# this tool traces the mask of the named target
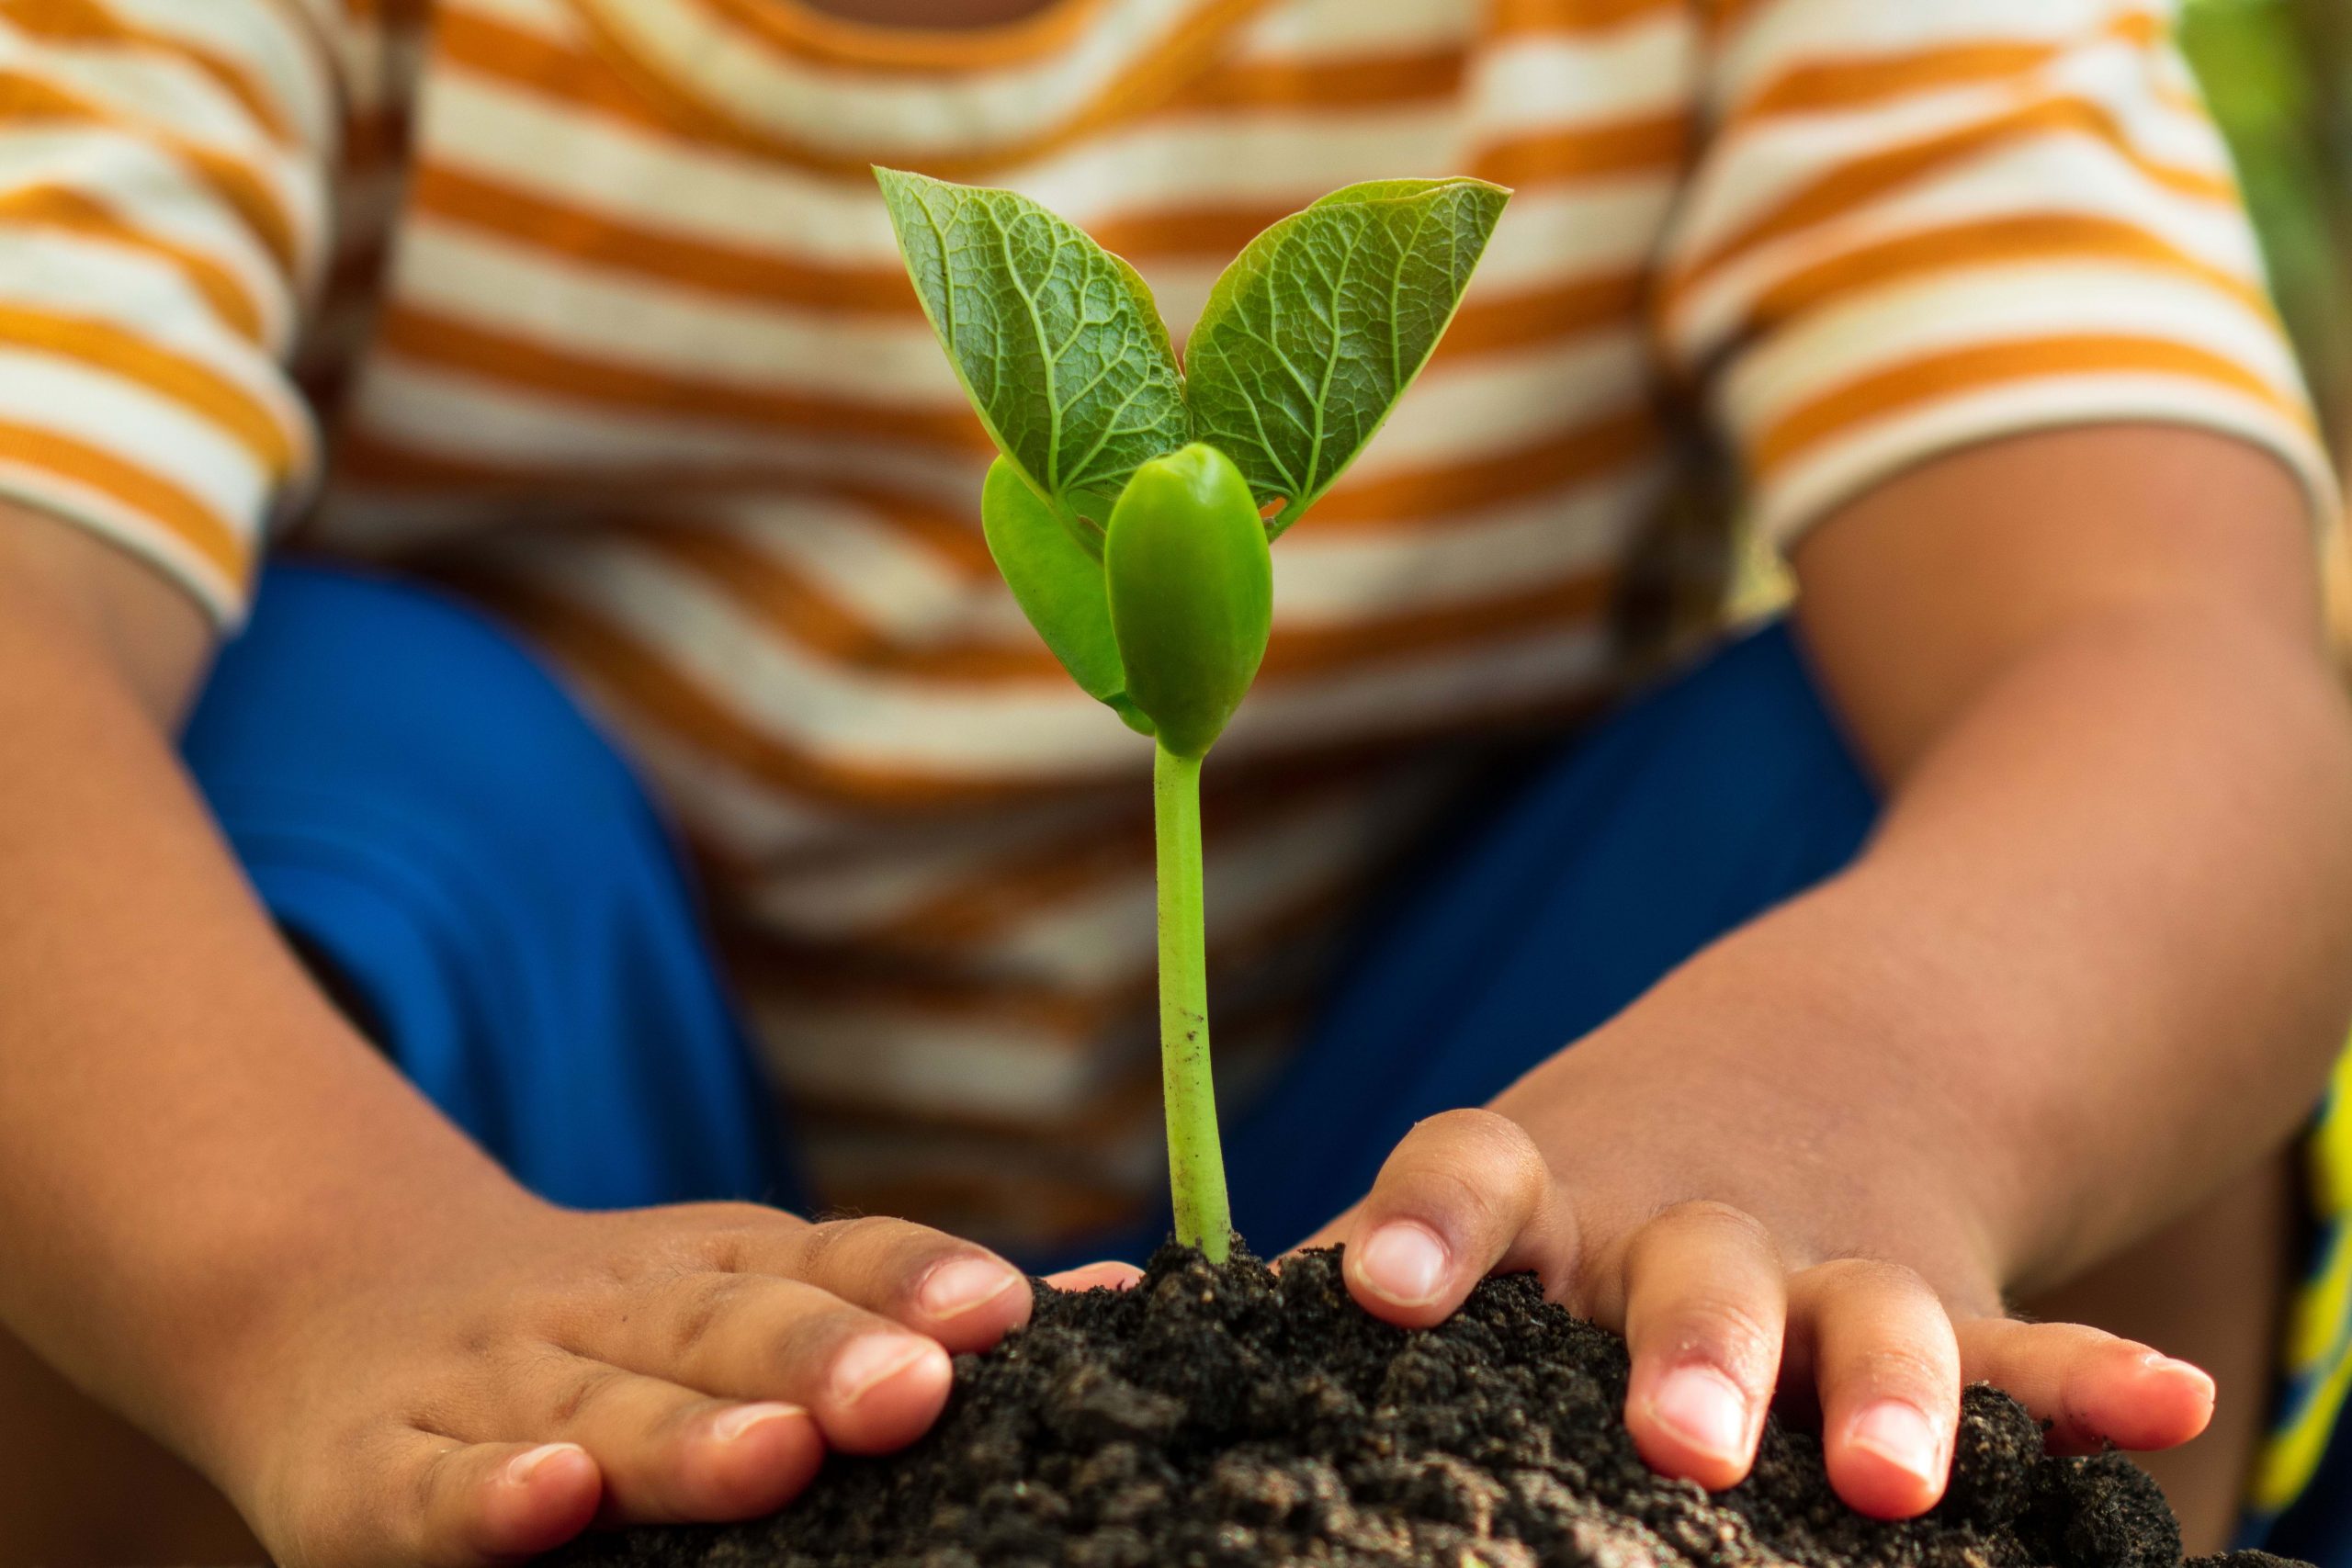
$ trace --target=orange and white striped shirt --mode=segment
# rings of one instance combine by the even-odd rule
[[[1660,547],[1682,409],[1737,466],[1746,525],[1779,545],[1889,473],[1959,445],[2064,422],[2160,419],[2232,432],[2277,452],[2324,498],[2330,483],[2224,157],[2153,0],[1061,0],[1027,22],[949,35],[862,27],[786,0],[0,0],[0,489],[141,552],[232,626],[271,530],[455,582],[522,627],[588,691],[685,825],[717,890],[737,976],[829,1199],[1019,1240],[1107,1222],[1157,1180],[1147,745],[1071,685],[1023,622],[989,566],[975,515],[987,446],[905,280],[867,164],[878,162],[1028,192],[1135,261],[1181,339],[1219,267],[1258,229],[1347,181],[1471,173],[1517,187],[1458,320],[1403,412],[1277,555],[1276,628],[1262,676],[1209,770],[1211,939],[1227,1065],[1263,1071],[1337,923],[1384,855],[1426,819],[1482,739],[1565,722],[1627,668],[1613,606],[1663,558],[1697,581],[1713,553]]]

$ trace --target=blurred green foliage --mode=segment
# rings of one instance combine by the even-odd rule
[[[2352,431],[2352,5],[2346,0],[2188,0],[2181,16],[2181,40],[2236,158],[2249,207],[2261,232],[2281,310],[2295,334],[2331,430]]]
[[[2352,0],[2182,0],[2178,38],[2231,148],[2266,254],[2273,289],[2302,358],[2325,428],[2335,435],[2340,463],[2352,464]],[[1736,621],[1754,620],[1784,609],[1794,589],[1783,560],[1751,534],[1735,540],[1723,601]],[[2352,528],[2328,535],[2326,565],[2331,614],[2348,680],[2352,678]],[[1711,522],[1729,513],[1728,501],[1693,489],[1678,497],[1685,512],[1659,537],[1673,542],[1713,539]],[[1672,601],[1661,615],[1661,647],[1713,627],[1718,603],[1701,593],[1688,604]],[[1655,570],[1661,581],[1713,581],[1680,556],[1668,553]],[[1966,4],[1968,0],[1888,0],[1889,4]]]

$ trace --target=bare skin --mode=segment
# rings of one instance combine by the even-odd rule
[[[2079,1276],[2189,1212],[2284,1145],[2316,1099],[2352,1010],[2351,727],[2322,648],[2314,568],[2297,496],[2282,468],[2219,437],[2123,427],[2036,436],[1974,449],[1915,470],[1826,522],[1799,551],[1800,625],[1846,720],[1892,790],[1886,821],[1853,868],[1704,950],[1608,1025],[1524,1077],[1489,1108],[1434,1117],[1407,1137],[1365,1200],[1327,1233],[1351,1244],[1350,1283],[1366,1307],[1404,1323],[1435,1322],[1490,1268],[1537,1268],[1557,1294],[1627,1331],[1636,1359],[1626,1419],[1652,1463],[1716,1486],[1744,1474],[1775,1387],[1818,1401],[1831,1479],[1855,1507],[1892,1517],[1919,1513],[1941,1494],[1962,1381],[1994,1381],[2053,1422],[2057,1445],[2171,1448],[2206,1426],[2215,1390],[2205,1372],[2098,1329],[2008,1318],[2003,1303]],[[2257,1299],[2241,1321],[2268,1331]]]
[[[2236,1533],[2278,1366],[2278,1341],[2289,1282],[2306,1262],[2296,1251],[2300,1155],[2260,1164],[2169,1226],[2083,1276],[2024,1303],[2027,1315],[2039,1319],[2094,1324],[2129,1339],[2165,1347],[2211,1373],[2221,1392],[2211,1425],[2197,1438],[2176,1449],[2143,1456],[2143,1461],[2167,1494],[2191,1555],[2223,1551]]]
[[[226,1502],[199,1474],[96,1402],[88,1399],[15,1340],[0,1336],[0,1562],[59,1568],[117,1568],[125,1563],[172,1562],[187,1568],[218,1568],[262,1562],[262,1551]],[[135,1509],[120,1506],[124,1498],[138,1498]]]
[[[0,862],[14,896],[0,911],[0,1053],[12,1090],[0,1106],[0,1224],[13,1243],[0,1282],[0,1319],[81,1386],[127,1415],[222,1485],[279,1562],[477,1562],[525,1554],[568,1537],[594,1518],[712,1518],[765,1512],[799,1489],[827,1450],[883,1451],[920,1433],[945,1398],[951,1352],[989,1345],[1028,1311],[1018,1273],[980,1247],[893,1220],[814,1225],[764,1208],[722,1205],[593,1217],[554,1210],[521,1191],[406,1088],[315,991],[245,889],[178,769],[165,737],[200,672],[208,638],[177,592],[110,547],[31,513],[0,513],[0,726],[23,742],[0,794]]]
[[[1838,1489],[1871,1512],[1917,1513],[1940,1492],[1960,1377],[1989,1376],[2056,1421],[2060,1441],[2165,1448],[2205,1426],[2214,1392],[2206,1374],[2095,1330],[2009,1321],[2000,1303],[2117,1255],[2283,1145],[2315,1093],[2352,1003],[2352,729],[2324,666],[2297,497],[2269,459],[2218,437],[2119,428],[2009,441],[1921,468],[1828,522],[1804,550],[1805,627],[1834,692],[1894,790],[1888,825],[1855,870],[1726,939],[1498,1101],[1418,1128],[1347,1222],[1360,1299],[1396,1322],[1431,1322],[1494,1265],[1540,1267],[1563,1295],[1626,1327],[1638,1355],[1629,1420],[1653,1463],[1713,1485],[1736,1478],[1774,1383],[1819,1395]],[[204,658],[194,617],[139,566],[43,518],[0,513],[0,724],[21,759],[0,778],[0,1323],[213,1478],[285,1564],[489,1564],[548,1547],[593,1520],[735,1517],[784,1503],[831,1449],[880,1452],[910,1439],[944,1399],[948,1351],[989,1344],[1027,1310],[1010,1269],[972,1245],[891,1220],[828,1226],[734,1205],[575,1215],[525,1195],[415,1097],[317,996],[247,893],[175,764],[166,736]],[[1399,1280],[1380,1232],[1402,1224],[1440,1244],[1433,1278]]]
[[[2142,1456],[2173,1503],[2191,1555],[2222,1551],[2234,1532],[2275,1362],[2272,1333],[2289,1267],[2294,1162],[2281,1158],[2232,1185],[2179,1222],[2079,1279],[2026,1305],[2030,1317],[2093,1324],[2140,1342],[2165,1345],[2213,1375],[2221,1392],[2211,1423],[2201,1436],[2177,1449]],[[262,1551],[225,1499],[186,1464],[71,1386],[22,1348],[0,1337],[0,1562],[41,1562],[55,1568],[108,1568],[119,1563],[171,1562],[198,1567],[255,1563]],[[123,1495],[141,1499],[136,1511],[116,1506]],[[1123,1274],[1114,1268],[1096,1276],[1116,1285]]]

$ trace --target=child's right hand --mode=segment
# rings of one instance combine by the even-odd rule
[[[949,1354],[986,1347],[1029,1315],[1031,1292],[1012,1268],[979,1247],[911,1224],[871,1219],[817,1225],[748,1204],[584,1215],[530,1200],[424,1101],[314,989],[229,857],[166,741],[213,641],[199,607],[134,556],[31,510],[0,502],[0,694],[10,761],[0,775],[0,1325],[78,1382],[194,1461],[223,1489],[286,1568],[471,1565],[521,1558],[560,1544],[592,1520],[722,1519],[772,1510],[806,1484],[828,1448],[867,1453],[905,1444],[931,1425],[949,1392]],[[1120,1270],[1099,1269],[1067,1283],[1118,1283]]]
[[[408,1259],[288,1304],[262,1363],[234,1369],[212,1468],[284,1568],[347,1568],[374,1563],[458,1567],[522,1558],[561,1543],[591,1522],[739,1519],[775,1509],[809,1482],[828,1448],[869,1454],[906,1445],[932,1424],[950,1391],[950,1353],[985,1348],[1030,1315],[1031,1293],[1019,1271],[982,1247],[910,1223],[875,1218],[811,1224],[776,1211],[731,1203],[584,1215],[532,1205],[510,1212],[428,1260]],[[1107,1264],[1062,1279],[1072,1285],[1123,1282],[1134,1270]]]

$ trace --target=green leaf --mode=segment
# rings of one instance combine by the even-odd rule
[[[984,536],[1000,571],[1027,619],[1082,691],[1111,706],[1130,728],[1149,736],[1154,727],[1125,694],[1125,680],[1111,624],[1103,566],[1078,544],[1069,531],[1008,458],[994,459],[984,482],[981,510]]]
[[[1113,631],[1102,565],[1087,553],[1009,459],[1000,457],[990,464],[984,485],[980,512],[986,541],[1000,571],[1031,625],[1080,688],[1098,700],[1106,700],[1125,691],[1125,679]]]
[[[1464,179],[1372,181],[1335,192],[1258,235],[1219,278],[1185,352],[1193,439],[1214,445],[1233,457],[1260,502],[1285,502],[1268,532],[1278,536],[1326,491],[1370,440],[1425,363],[1451,319],[1510,194],[1502,186]]]
[[[898,170],[875,169],[902,254],[924,309],[989,434],[1038,491],[1063,509],[1065,522],[1102,517],[1137,465],[1182,446],[1189,431],[1177,361],[1149,291],[1130,265],[1035,202],[1010,191],[963,186]],[[1080,526],[1080,539],[1099,552],[1099,535]]]
[[[1250,688],[1268,644],[1272,612],[1272,565],[1266,533],[1245,479],[1230,459],[1212,446],[1196,444],[1140,467],[1111,513],[1103,552],[1110,613],[1130,701],[1153,721],[1161,746],[1180,757],[1196,757],[1208,750]]]
[[[1462,177],[1444,178],[1401,178],[1359,182],[1332,191],[1310,204],[1310,208],[1351,205],[1380,200],[1419,196],[1431,190],[1453,185],[1479,183]]]

